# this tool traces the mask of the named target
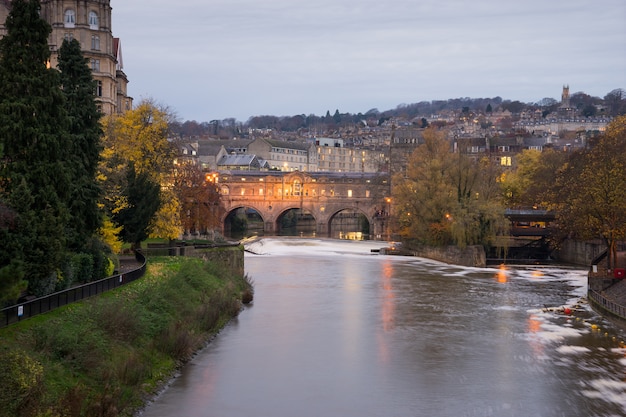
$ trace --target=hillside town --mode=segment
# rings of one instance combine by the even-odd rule
[[[318,118],[299,116],[301,127],[294,129],[292,121],[270,116],[252,118],[244,125],[231,120],[206,123],[188,122],[173,124],[173,130],[179,145],[180,159],[195,160],[205,171],[258,170],[364,173],[385,172],[397,173],[405,169],[408,156],[421,142],[424,129],[431,127],[445,131],[450,143],[450,150],[477,156],[488,156],[504,167],[515,167],[517,154],[526,149],[542,150],[547,147],[567,151],[585,146],[588,139],[603,132],[623,106],[622,91],[618,89],[608,94],[606,100],[594,99],[583,93],[570,94],[569,86],[564,84],[560,101],[545,99],[540,103],[532,105],[494,99],[480,99],[448,100],[449,106],[443,110],[424,116],[412,116],[406,107],[382,113],[374,110],[364,115],[342,115],[337,111],[335,115]],[[616,95],[618,106],[611,106],[609,102]]]

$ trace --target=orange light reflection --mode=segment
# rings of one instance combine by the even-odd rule
[[[497,275],[496,273],[496,278],[498,283],[506,283],[508,282],[508,278],[506,266],[502,263],[499,268]]]

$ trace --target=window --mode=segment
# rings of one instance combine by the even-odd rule
[[[293,184],[293,195],[296,196],[300,196],[301,194],[302,185],[299,180],[295,180]]]
[[[73,33],[68,32],[64,34],[64,40],[68,41],[68,42],[73,40]]]
[[[95,35],[94,34],[91,38],[91,49],[94,50],[99,51],[100,49],[100,40],[99,36]]]
[[[91,59],[91,67],[92,71],[96,72],[100,72],[100,60],[96,59]]]
[[[90,29],[95,30],[97,30],[99,27],[98,16],[96,12],[92,11],[89,14],[89,23]]]
[[[102,81],[96,81],[96,88],[95,95],[98,97],[102,97],[103,90],[102,87]]]
[[[68,9],[65,11],[64,18],[64,26],[69,28],[73,28],[75,26],[76,18],[75,11],[72,9]]]
[[[509,156],[505,157],[501,157],[501,158],[500,162],[501,166],[511,166],[511,157],[507,157]]]

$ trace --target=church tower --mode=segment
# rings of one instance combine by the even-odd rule
[[[569,85],[564,85],[563,87],[562,94],[561,107],[566,108],[570,108],[570,106]]]
[[[41,6],[41,15],[52,27],[52,32],[49,39],[51,54],[51,66],[56,68],[58,63],[58,52],[64,39],[75,39],[79,41],[83,54],[89,61],[93,76],[97,85],[95,93],[100,109],[104,114],[122,113],[132,108],[132,98],[128,96],[127,91],[128,80],[123,70],[120,38],[113,38],[110,0],[40,0]],[[10,9],[10,0],[0,0],[0,36],[4,35],[4,23]]]

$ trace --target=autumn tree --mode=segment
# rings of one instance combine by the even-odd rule
[[[394,178],[394,199],[401,235],[408,244],[421,244],[437,246],[453,244],[463,247],[467,245],[482,244],[494,244],[497,234],[506,229],[500,186],[498,182],[500,170],[487,159],[475,161],[465,154],[451,152],[451,147],[443,132],[428,128],[424,133],[424,143],[417,148],[409,160],[406,177],[398,176]]]
[[[588,148],[573,154],[558,175],[553,198],[557,212],[559,227],[573,236],[583,239],[602,238],[607,246],[609,263],[609,269],[613,267],[616,256],[616,242],[626,239],[626,184],[626,115],[617,118],[609,125],[605,134],[591,140]]]
[[[167,201],[161,194],[161,189],[167,191],[171,182],[173,165],[176,149],[168,139],[169,133],[169,124],[174,117],[166,109],[158,106],[153,102],[148,100],[142,102],[135,108],[121,115],[108,116],[104,120],[104,148],[99,171],[99,175],[104,191],[104,204],[109,217],[119,226],[131,228],[119,234],[128,242],[137,244],[137,237],[147,236],[156,227],[160,230],[179,227],[178,213],[170,207],[177,202],[170,201],[164,205],[159,203],[156,207],[162,211],[150,214],[142,234],[137,229],[137,219],[133,220],[134,224],[119,223],[134,217],[127,214],[131,199],[136,206],[133,212],[148,215],[150,206],[143,208],[138,205],[151,203],[140,196],[131,195],[142,190],[138,187],[132,186],[128,181],[132,179],[146,183],[157,184],[159,188],[158,201]],[[168,199],[176,198],[171,193]]]
[[[503,173],[502,180],[507,207],[534,207],[539,206],[547,208],[554,199],[553,195],[556,175],[567,161],[567,153],[551,148],[547,148],[542,151],[536,150],[524,150],[518,155],[515,170]]]
[[[206,233],[219,225],[221,212],[219,202],[218,175],[203,172],[198,165],[191,163],[177,165],[174,181],[174,186],[180,205],[180,214],[183,230],[187,233]]]
[[[446,179],[451,168],[450,151],[450,145],[441,131],[431,128],[424,131],[424,144],[420,145],[410,157],[405,178],[400,175],[393,178],[393,198],[398,218],[399,232],[405,242],[432,245],[442,245],[450,243],[451,239],[447,216],[453,203],[454,190],[452,184]]]

